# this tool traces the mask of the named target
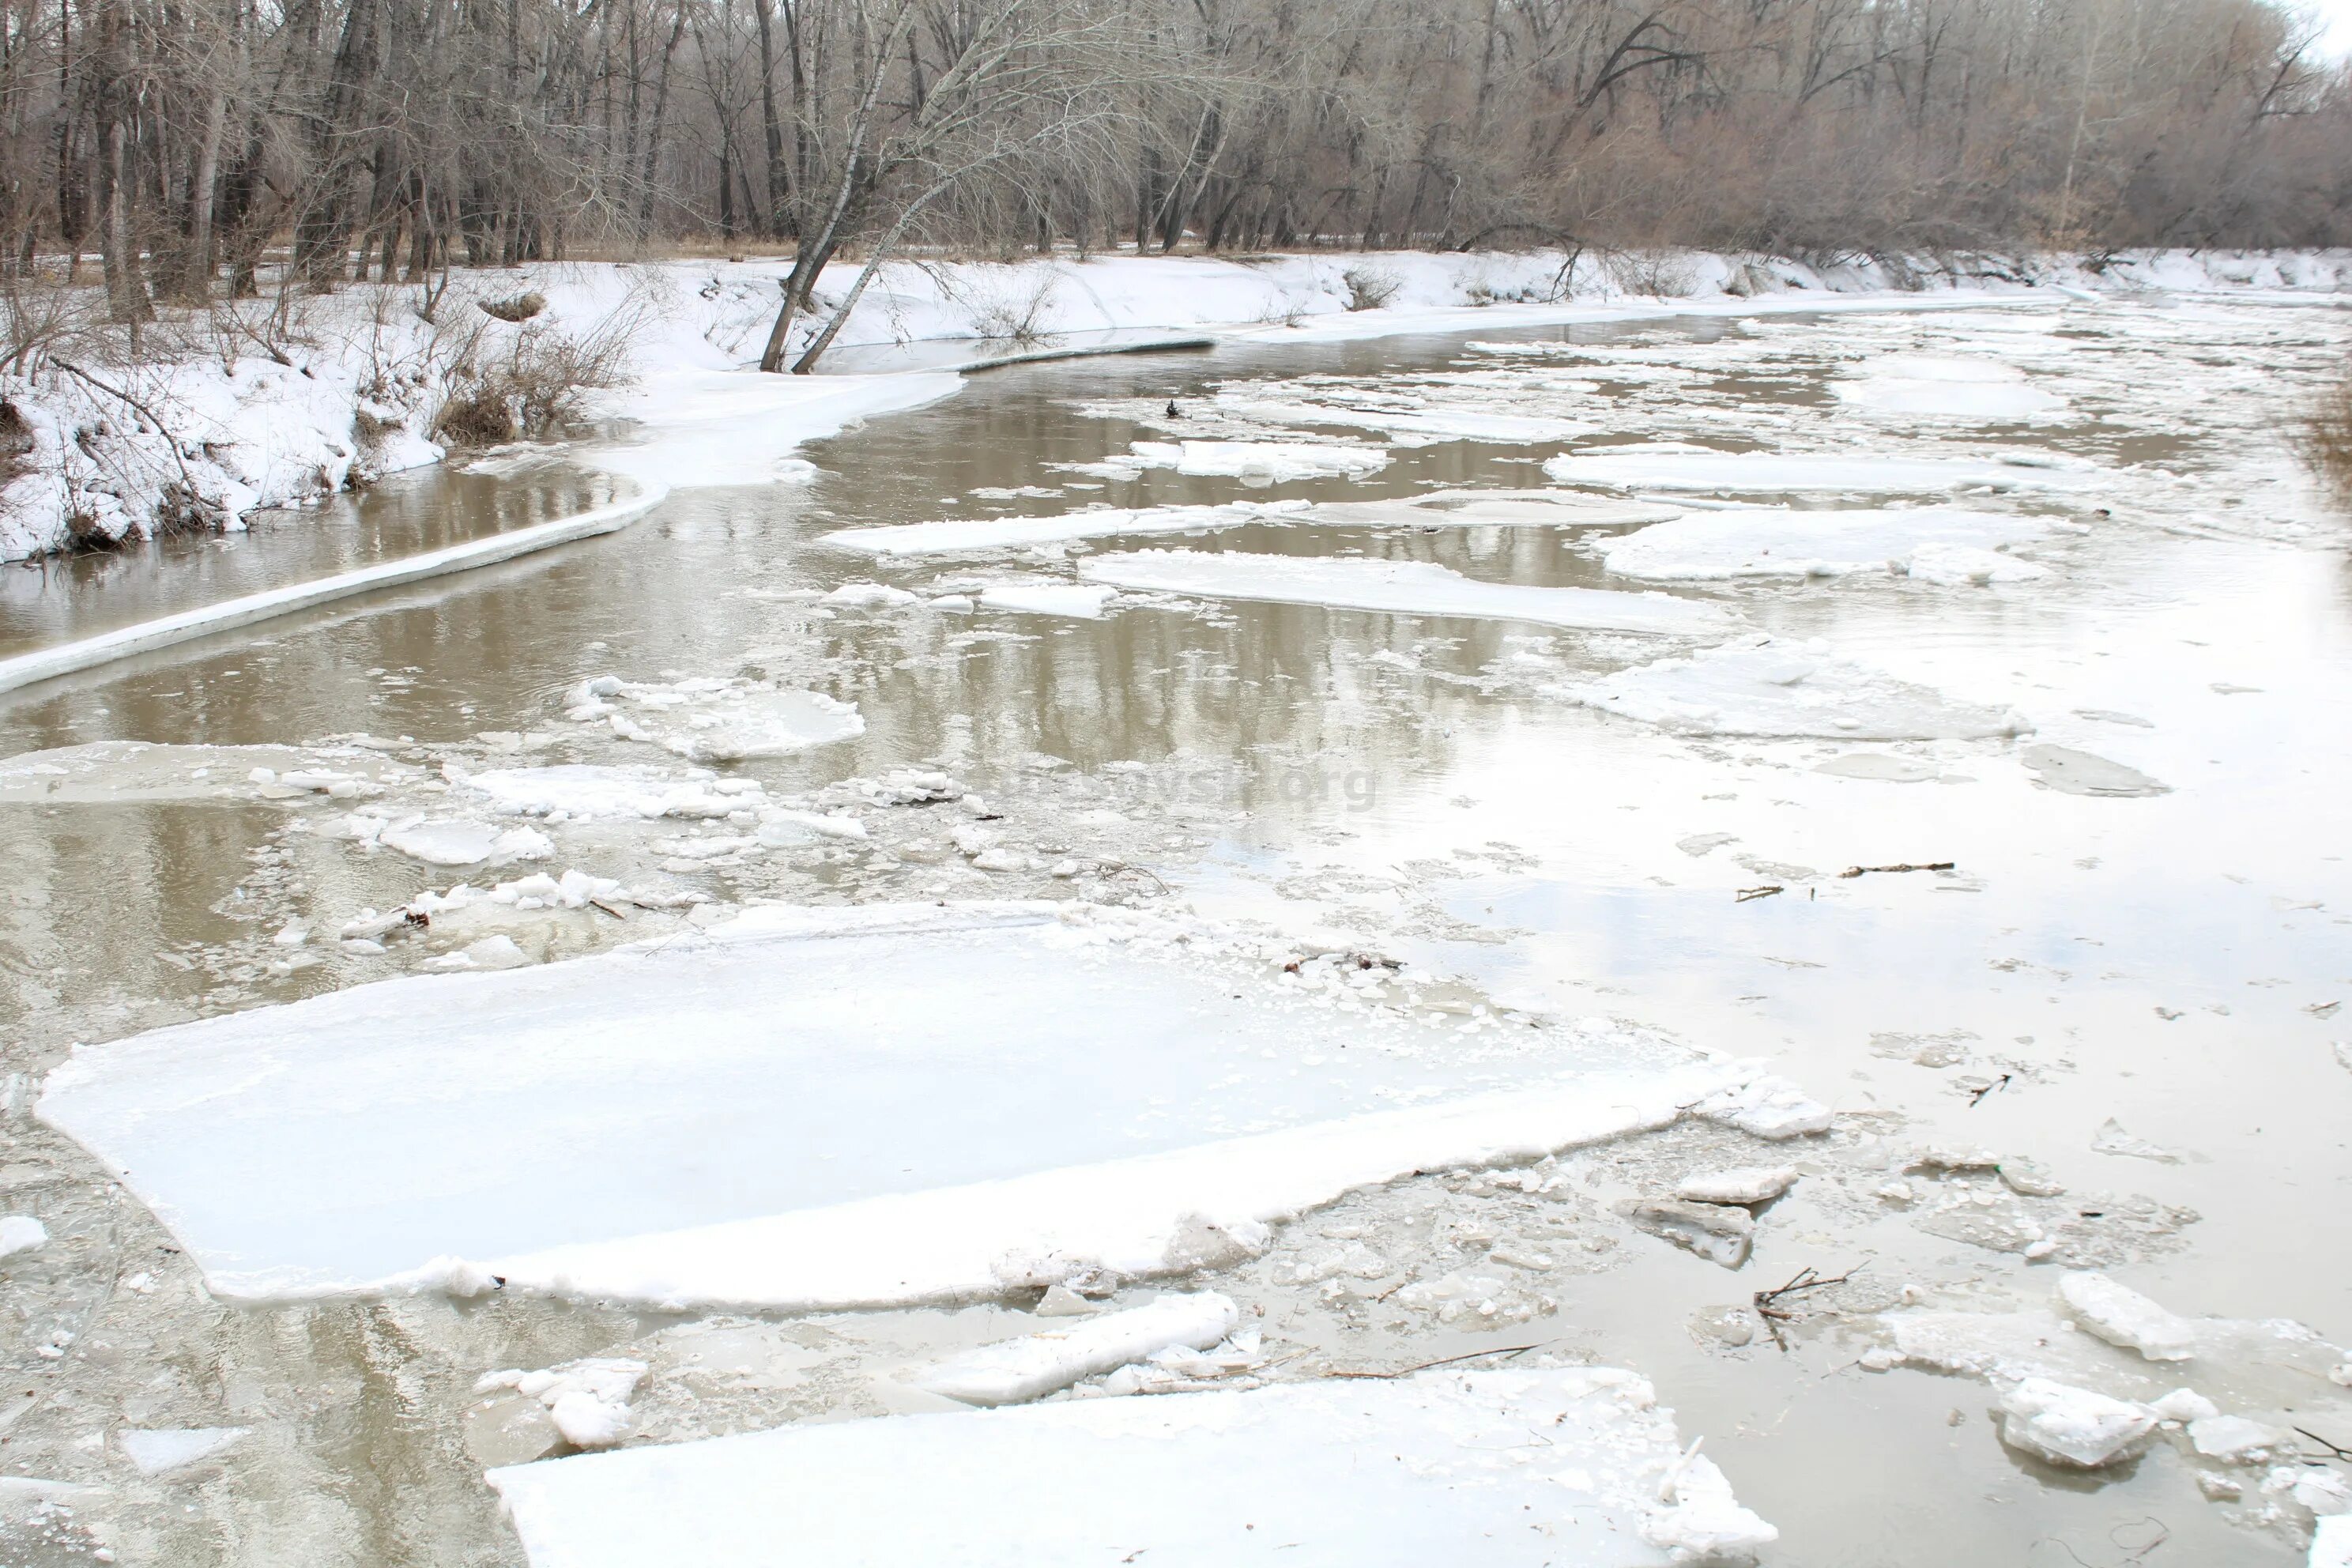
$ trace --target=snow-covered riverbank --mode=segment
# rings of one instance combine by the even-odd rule
[[[800,477],[794,448],[870,416],[950,395],[961,367],[1043,349],[1086,352],[1203,336],[1268,335],[1307,341],[1675,313],[1736,314],[1865,309],[2065,294],[2335,292],[2352,281],[2352,253],[2164,253],[2120,258],[2096,271],[2063,258],[1824,265],[1696,253],[1608,258],[1538,253],[1043,258],[1013,264],[907,262],[883,268],[833,350],[835,375],[764,378],[750,368],[763,341],[786,264],[776,260],[552,264],[457,276],[426,317],[415,286],[353,285],[334,295],[182,314],[146,330],[137,357],[95,331],[58,339],[31,373],[0,376],[0,442],[14,448],[0,500],[0,559],[16,559],[178,527],[237,529],[253,511],[293,505],[446,456],[436,431],[446,406],[500,364],[562,344],[622,344],[620,384],[595,395],[587,410],[637,427],[582,452],[591,463],[646,484],[739,486]],[[520,324],[495,319],[479,308],[537,293],[545,308]],[[818,297],[846,290],[852,272],[837,267]],[[893,357],[893,344],[930,347]]]

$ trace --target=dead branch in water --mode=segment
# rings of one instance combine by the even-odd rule
[[[1902,863],[1876,866],[1858,866],[1851,867],[1839,873],[1840,879],[1853,879],[1873,873],[1904,873],[1922,871],[1941,871],[1954,869],[1957,863],[1950,861],[1922,863]]]
[[[1784,1298],[1846,1282],[1864,1264],[1835,1277],[1822,1278],[1811,1265],[1805,1268],[1780,1287],[1755,1292],[1751,1298],[1753,1309],[1764,1321],[1777,1346],[1785,1352],[1790,1347],[1780,1324],[1801,1320],[1802,1313],[1782,1310],[1779,1304]]]

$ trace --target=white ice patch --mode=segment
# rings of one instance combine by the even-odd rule
[[[587,1358],[537,1371],[508,1370],[483,1374],[473,1387],[477,1395],[509,1389],[545,1406],[561,1436],[575,1447],[586,1449],[611,1447],[627,1434],[635,1415],[628,1401],[649,1368],[645,1362],[621,1358]]]
[[[701,769],[683,774],[656,768],[561,764],[541,767],[494,770],[467,774],[450,769],[450,783],[487,798],[495,808],[555,822],[568,821],[724,817],[731,811],[759,805],[761,789],[755,780],[720,780]]]
[[[981,607],[999,611],[1079,618],[1100,618],[1114,591],[1109,587],[1045,579],[1005,580],[985,585],[976,599]]]
[[[2315,1521],[2305,1568],[2352,1568],[2352,1512],[2321,1516]]]
[[[1091,1266],[1141,1277],[1262,1244],[1265,1225],[1412,1170],[1525,1157],[1675,1120],[1681,1108],[1753,1073],[1609,1026],[1465,1033],[1433,1019],[1323,1008],[1182,947],[1127,940],[1129,927],[1059,923],[1040,906],[761,908],[715,930],[530,969],[395,979],[84,1047],[49,1075],[38,1110],[105,1159],[179,1237],[217,1295],[279,1299],[502,1276],[516,1289],[633,1301],[812,1308],[1002,1294]]]
[[[531,827],[501,828],[478,822],[409,816],[386,821],[370,834],[358,830],[352,835],[429,865],[450,867],[546,858],[554,849],[546,835]],[[355,815],[354,824],[366,821]]]
[[[1979,556],[1990,557],[1990,581],[2042,575],[2043,568],[1992,552],[2043,535],[2044,526],[2031,518],[1938,508],[1808,510],[1759,508],[1691,514],[1597,542],[1596,550],[1610,572],[1651,581],[1699,581],[1752,577],[1834,577],[1860,572],[1905,572],[1929,581],[1973,581]]]
[[[648,1563],[768,1563],[787,1542],[794,1561],[856,1563],[866,1568],[1024,1568],[1137,1561],[1160,1568],[1226,1568],[1251,1562],[1325,1565],[1423,1563],[1473,1568],[1633,1568],[1690,1561],[1746,1562],[1778,1532],[1736,1502],[1712,1463],[1680,1451],[1673,1420],[1643,1378],[1608,1368],[1426,1373],[1405,1380],[1291,1383],[1251,1390],[1065,1402],[994,1410],[812,1425],[497,1469],[487,1476],[509,1510],[533,1568],[640,1568]],[[920,1506],[908,1506],[909,1478],[920,1478]]]
[[[226,1450],[248,1433],[249,1427],[235,1426],[174,1429],[123,1429],[116,1434],[118,1447],[143,1476],[153,1477],[181,1468]]]
[[[815,691],[776,687],[736,678],[697,677],[667,682],[629,682],[607,674],[583,682],[569,694],[566,717],[581,722],[603,721],[623,739],[654,743],[690,761],[708,763],[791,755],[862,735],[866,724],[856,707]],[[892,588],[885,591],[910,603],[915,595]],[[878,588],[879,584],[853,584],[861,588]]]
[[[1318,503],[1312,510],[1314,521],[1427,528],[1494,526],[1568,528],[1613,526],[1660,522],[1682,515],[1682,509],[1575,490],[1544,489],[1445,490],[1386,500]]]
[[[2012,710],[1963,703],[1863,665],[1832,658],[1819,643],[1798,644],[1767,638],[1636,666],[1605,678],[1545,689],[1577,702],[1685,733],[1892,741],[2007,737],[2031,730],[2029,722]]]
[[[21,1215],[0,1215],[0,1259],[41,1247],[50,1239],[46,1226],[37,1218]]]
[[[1129,458],[1109,460],[1114,464],[1125,463],[1135,470],[1160,467],[1190,476],[1225,478],[1265,483],[1318,478],[1365,476],[1386,467],[1391,459],[1386,448],[1330,443],[1189,440],[1179,443],[1131,442]]]
[[[1870,414],[1984,423],[2021,421],[2060,414],[2067,407],[2063,398],[2027,384],[2022,370],[1988,358],[1910,354],[1879,356],[1861,366],[1859,375],[1832,381],[1831,391],[1850,406]]]
[[[1879,457],[1864,452],[1839,454],[1732,453],[1683,449],[1648,453],[1637,448],[1626,451],[1559,456],[1544,464],[1547,475],[1561,483],[1614,488],[1641,488],[1691,491],[1907,493],[1928,494],[1967,489],[2078,490],[2105,482],[2105,472],[2078,459],[1987,459]]]
[[[1164,1296],[1141,1307],[1083,1320],[1068,1327],[986,1345],[922,1372],[912,1380],[921,1388],[971,1405],[992,1406],[1023,1403],[1146,1358],[1174,1345],[1200,1351],[1215,1345],[1237,1326],[1240,1312],[1230,1298],[1213,1292]]]
[[[2061,1276],[2057,1297],[2081,1328],[2111,1344],[2136,1351],[2151,1361],[2184,1361],[2192,1357],[2196,1326],[2144,1295],[2096,1271],[2071,1271]]]
[[[842,530],[823,536],[820,542],[886,556],[914,555],[1023,548],[1124,535],[1207,531],[1237,526],[1277,512],[1277,508],[1244,504],[1223,506],[1190,506],[1132,510],[1106,508],[1044,517],[963,519]]]
[[[1295,557],[1251,553],[1148,551],[1091,557],[1078,566],[1082,577],[1124,588],[1217,598],[1299,604],[1410,615],[1507,619],[1580,629],[1663,634],[1701,634],[1722,631],[1732,624],[1725,613],[1710,605],[1662,594],[1489,583],[1470,579],[1433,563],[1362,558]]]
[[[2002,1396],[2000,1437],[2007,1444],[2052,1463],[2073,1468],[2096,1468],[2134,1454],[2156,1426],[2158,1416],[2148,1406],[2037,1377],[2025,1380]]]
[[[1902,573],[1915,580],[1944,586],[1980,586],[2033,581],[2048,575],[2048,568],[1997,551],[1969,545],[1931,542],[1917,546],[1901,564]]]
[[[1244,387],[1221,389],[1214,399],[1219,411],[1272,424],[1335,426],[1378,431],[1402,444],[1421,445],[1451,440],[1517,445],[1551,444],[1598,433],[1603,427],[1589,421],[1496,408],[1452,407],[1414,400],[1414,406],[1366,406],[1372,396],[1349,404],[1317,399],[1280,399],[1250,395]]]

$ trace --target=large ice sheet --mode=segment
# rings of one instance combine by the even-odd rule
[[[1871,414],[1986,423],[2027,420],[2064,412],[2064,400],[2050,392],[2029,385],[2023,370],[1984,355],[1904,354],[1882,355],[1863,364],[1857,376],[1832,381],[1831,391],[1847,405]]]
[[[1811,510],[1764,508],[1690,514],[1602,541],[1596,549],[1612,573],[1651,581],[1696,581],[1751,577],[1829,577],[1865,571],[1906,571],[1923,547],[1941,545],[1988,552],[2045,535],[2046,526],[2033,518],[1956,509],[1923,508]],[[2037,576],[2042,569],[2023,562],[2000,562]]]
[[[1271,1221],[1418,1168],[1519,1156],[1664,1122],[1744,1069],[1612,1029],[1471,1031],[1318,1006],[1150,930],[1057,920],[1039,906],[760,908],[713,931],[539,968],[403,978],[82,1048],[48,1076],[39,1114],[96,1152],[175,1231],[220,1295],[274,1299],[400,1287],[512,1288],[643,1301],[808,1307],[986,1295],[1098,1265],[1134,1276],[1186,1265]]]
[[[1155,1397],[1107,1398],[988,1411],[807,1426],[491,1470],[534,1568],[638,1568],[656,1563],[857,1565],[868,1568],[1074,1568],[1140,1562],[1155,1568],[1220,1568],[1261,1562],[1290,1568],[1363,1568],[1441,1563],[1465,1568],[1622,1568],[1690,1560],[1712,1545],[1716,1561],[1744,1562],[1778,1532],[1736,1502],[1713,1463],[1681,1452],[1674,1422],[1643,1378],[1609,1368],[1424,1373],[1398,1381],[1332,1381]]]
[[[2030,730],[2031,725],[2013,710],[1961,702],[1864,665],[1834,658],[1824,645],[1763,638],[1635,666],[1610,676],[1548,689],[1583,704],[1685,733],[1881,740],[1971,739],[2007,737]]]
[[[1967,489],[2077,490],[2105,483],[2107,476],[2091,464],[2061,459],[1906,458],[1875,456],[1865,451],[1840,454],[1735,453],[1685,450],[1646,452],[1636,449],[1596,454],[1564,454],[1543,465],[1549,478],[1567,484],[1696,491],[1912,493],[1927,494]]]
[[[1404,614],[1507,619],[1580,629],[1693,635],[1724,631],[1733,624],[1725,613],[1710,605],[1662,594],[1489,583],[1471,579],[1433,563],[1362,558],[1297,557],[1237,552],[1147,551],[1103,555],[1080,563],[1080,574],[1093,581],[1125,588],[1220,598],[1303,604]]]

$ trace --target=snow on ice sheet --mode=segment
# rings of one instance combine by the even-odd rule
[[[856,707],[818,692],[772,686],[738,678],[692,678],[668,682],[640,683],[608,675],[583,681],[571,692],[565,717],[582,722],[603,721],[622,739],[653,743],[698,763],[782,756],[858,737],[866,725]]]
[[[1699,1558],[1744,1563],[1778,1532],[1735,1500],[1720,1471],[1702,1455],[1684,1455],[1673,1420],[1643,1379],[1608,1368],[1422,1373],[1401,1381],[1328,1381],[1150,1397],[1113,1398],[807,1426],[491,1470],[533,1568],[638,1568],[656,1563],[860,1564],[860,1568],[1076,1568],[1138,1561],[1160,1568],[1225,1568],[1253,1563],[1303,1568],[1445,1563],[1451,1568],[1630,1568]]]
[[[2099,485],[2107,476],[2088,464],[2053,458],[2044,460],[1878,457],[1866,452],[1810,455],[1679,450],[1650,453],[1633,450],[1559,456],[1543,465],[1550,479],[1568,484],[1694,491],[1929,493],[1968,489],[2078,490]]]
[[[1234,527],[1254,521],[1270,510],[1245,503],[1239,505],[1091,510],[1050,516],[958,519],[835,531],[821,537],[821,542],[882,555],[916,555],[1029,547],[1123,535],[1203,531]]]
[[[2057,395],[2028,385],[2024,373],[2016,367],[1985,357],[1890,353],[1864,363],[1856,376],[1832,381],[1830,390],[1848,405],[1869,414],[1986,423],[2022,421],[2063,413],[2067,405]]]
[[[1215,1345],[1239,1324],[1239,1310],[1230,1298],[1215,1292],[1165,1295],[1142,1306],[979,1347],[920,1373],[915,1381],[922,1388],[975,1405],[1003,1405],[1028,1401],[1148,1357],[1172,1345],[1201,1351]]]
[[[1594,527],[1661,522],[1683,514],[1680,508],[1557,489],[1545,489],[1445,490],[1381,501],[1319,503],[1313,508],[1313,521],[1418,527],[1464,526]]]
[[[1690,635],[1721,632],[1733,624],[1724,611],[1700,602],[1661,594],[1487,583],[1468,578],[1433,563],[1359,558],[1290,557],[1252,553],[1149,551],[1097,556],[1080,563],[1081,576],[1124,588],[1208,597],[1311,605],[1401,614],[1508,619],[1580,629]]]
[[[1129,456],[1111,458],[1101,464],[1077,466],[1090,471],[1123,471],[1130,474],[1152,468],[1170,468],[1183,475],[1238,479],[1245,481],[1277,482],[1313,478],[1358,477],[1377,471],[1390,464],[1389,453],[1382,447],[1327,443],[1188,440],[1179,443],[1131,442]]]
[[[1825,645],[1765,638],[1706,649],[1690,657],[1661,659],[1594,679],[1546,688],[1547,693],[1684,733],[1871,740],[1977,739],[2013,736],[2031,728],[2014,710],[1955,701],[1932,689],[1898,680],[1880,670],[1832,657]]]
[[[100,1155],[178,1235],[219,1295],[280,1299],[384,1287],[511,1288],[639,1301],[809,1307],[990,1295],[1097,1264],[1133,1276],[1191,1264],[1354,1187],[1433,1166],[1524,1156],[1675,1120],[1677,1110],[1753,1073],[1599,1023],[1575,1031],[1474,1031],[1315,1007],[1170,943],[1158,957],[1117,928],[1056,921],[1035,906],[760,908],[714,931],[538,968],[396,979],[81,1048],[48,1077],[40,1113]]]
[[[1092,619],[1100,618],[1114,591],[1108,587],[1040,578],[1002,581],[985,585],[977,595],[980,606],[998,611]]]
[[[2016,578],[2042,575],[2044,568],[1992,552],[2044,535],[2045,527],[2032,518],[1941,508],[1806,510],[1760,508],[1690,514],[1600,542],[1595,547],[1610,572],[1650,581],[1704,581],[1753,576],[1829,577],[1866,571],[1907,573],[1919,552],[1930,546],[1959,547],[1991,558],[1990,572],[2011,568]],[[1931,551],[1927,558],[1931,573],[1945,563]]]
[[[763,793],[756,780],[721,779],[706,770],[678,772],[649,767],[560,764],[538,767],[490,770],[468,774],[453,768],[447,770],[451,784],[483,796],[496,809],[554,821],[653,819],[661,817],[713,818],[759,804],[753,797]]]

